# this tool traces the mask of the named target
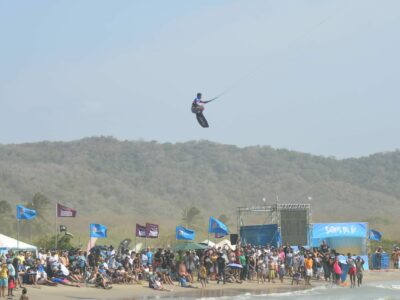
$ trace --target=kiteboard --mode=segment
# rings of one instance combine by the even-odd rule
[[[209,126],[207,121],[202,112],[198,112],[197,114],[196,112],[196,117],[199,124],[204,128],[208,128]]]

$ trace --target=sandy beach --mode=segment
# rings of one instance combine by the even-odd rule
[[[143,282],[142,285],[114,285],[111,290],[104,290],[92,287],[87,287],[83,286],[79,288],[63,286],[53,287],[42,286],[38,287],[27,286],[28,290],[28,294],[31,300],[38,299],[43,300],[100,299],[104,300],[108,299],[117,300],[135,300],[161,298],[165,297],[172,298],[190,298],[211,297],[232,296],[241,294],[250,293],[255,295],[260,294],[285,292],[306,289],[307,287],[302,284],[298,286],[291,286],[289,278],[285,278],[284,283],[277,283],[257,284],[257,282],[245,282],[241,284],[225,284],[227,285],[218,284],[214,281],[209,284],[206,289],[196,288],[183,288],[176,286],[168,287],[174,290],[171,292],[162,292],[153,290],[148,287],[147,282]],[[400,279],[400,270],[393,270],[389,271],[365,271],[364,282],[395,281]],[[312,287],[325,284],[325,281],[312,281]],[[18,299],[21,293],[21,289],[15,292],[14,299]],[[200,287],[200,283],[194,285]]]

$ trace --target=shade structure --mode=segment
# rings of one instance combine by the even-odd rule
[[[200,244],[191,242],[186,242],[184,243],[180,243],[176,245],[173,249],[173,251],[184,251],[197,250],[201,250],[208,249],[209,247],[205,245]]]
[[[0,234],[0,253],[7,253],[8,250],[18,250],[33,251],[37,254],[37,247],[33,245],[28,244],[21,241],[18,242],[16,239],[7,236],[2,234]]]

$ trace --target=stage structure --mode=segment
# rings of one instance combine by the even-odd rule
[[[249,207],[237,207],[237,228],[243,237],[241,235],[241,240],[243,241],[247,239],[261,241],[266,241],[262,236],[266,234],[263,227],[268,223],[269,225],[276,224],[281,237],[280,241],[285,245],[287,241],[291,245],[310,245],[310,238],[311,208],[311,204],[274,204],[270,205]],[[244,224],[243,217],[246,214],[257,214],[265,214],[268,221],[261,226],[256,224]],[[255,231],[258,226],[260,232],[256,233]]]

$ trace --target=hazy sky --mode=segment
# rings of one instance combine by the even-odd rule
[[[262,145],[340,157],[353,157],[400,148],[400,94],[400,1],[396,0],[236,0],[224,1],[220,0],[66,1],[14,1],[0,0],[0,143],[19,143],[46,140],[70,140],[102,135],[131,140],[141,139],[174,142],[204,139],[241,146]],[[206,107],[205,115],[210,123],[210,129],[201,129],[190,110],[190,103],[199,90],[208,99],[228,89],[227,93]]]

